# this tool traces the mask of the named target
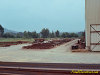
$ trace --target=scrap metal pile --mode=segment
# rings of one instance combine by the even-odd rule
[[[18,41],[16,42],[0,42],[0,47],[8,47],[12,45],[16,45],[26,43],[28,43],[28,41]]]
[[[65,43],[71,41],[71,39],[63,39],[55,40],[51,40],[45,41],[45,39],[35,39],[35,41],[31,44],[33,45],[25,46],[24,45],[23,49],[49,49],[54,48],[54,47]]]
[[[72,50],[81,49],[85,49],[86,45],[85,46],[85,42],[80,39],[81,40],[76,41],[78,42],[73,45],[72,46]]]

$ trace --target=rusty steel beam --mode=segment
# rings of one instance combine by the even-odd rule
[[[12,75],[10,74],[15,75],[34,75],[32,74],[37,75],[42,74],[47,75],[51,74],[52,75],[64,75],[71,74],[72,75],[72,70],[77,71],[81,70],[86,71],[98,71],[99,74],[100,72],[100,64],[90,64],[76,63],[32,63],[18,62],[0,62],[0,74],[4,75],[3,74],[6,73],[5,75],[7,74],[8,75]]]

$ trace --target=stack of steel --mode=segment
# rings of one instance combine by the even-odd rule
[[[32,43],[37,43],[41,42],[41,43],[45,41],[46,40],[42,38],[38,39],[38,38],[33,40],[35,41]]]
[[[35,43],[29,46],[25,46],[22,48],[29,49],[50,49],[54,47],[54,45],[50,43]]]
[[[53,40],[45,41],[45,39],[35,39],[35,42],[32,43],[32,45],[22,47],[24,48],[22,49],[50,49],[54,47],[65,43],[70,41],[72,40],[66,39]]]
[[[72,50],[81,49],[85,49],[86,45],[85,46],[85,42],[80,39],[81,40],[76,41],[78,42],[73,45],[72,44],[72,48],[71,46]]]

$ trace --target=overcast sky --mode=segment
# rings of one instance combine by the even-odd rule
[[[23,31],[27,30],[28,31],[32,31],[36,30],[38,32],[43,28],[49,28],[51,32],[52,30],[54,31],[58,30],[66,32],[74,32],[83,31],[85,28],[85,0],[0,0],[0,24],[4,27],[11,30],[19,31]]]

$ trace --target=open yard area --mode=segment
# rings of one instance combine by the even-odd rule
[[[71,52],[71,45],[72,45],[77,42],[77,38],[76,40],[71,41],[67,43],[61,45],[53,48],[51,49],[22,49],[23,46],[31,45],[29,44],[13,45],[14,46],[6,47],[0,47],[0,61],[15,62],[36,62],[51,63],[99,63],[100,61],[100,54],[99,52],[95,53],[97,52]]]

